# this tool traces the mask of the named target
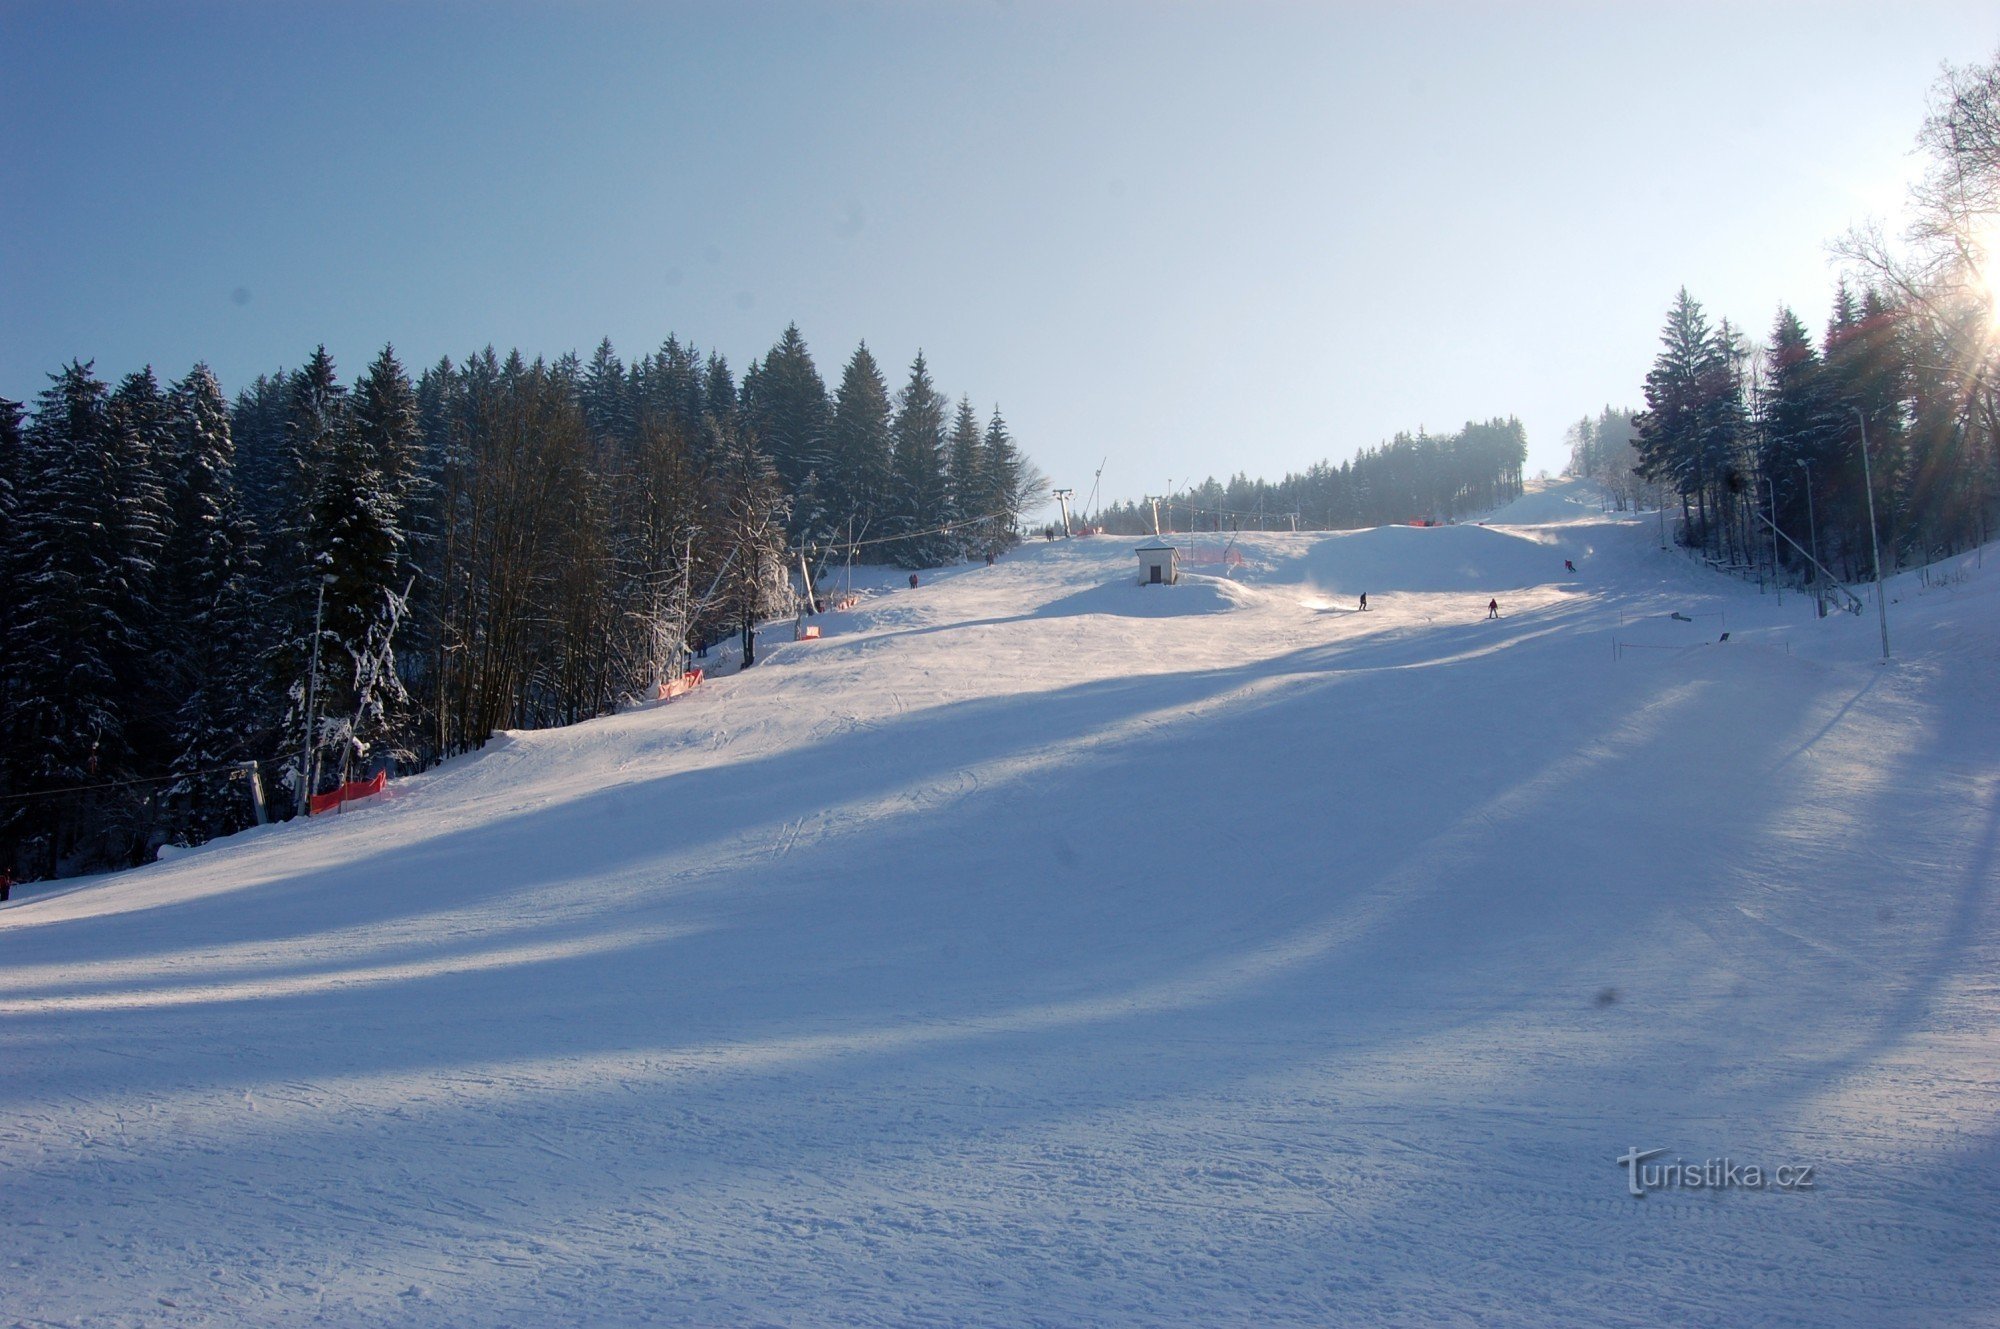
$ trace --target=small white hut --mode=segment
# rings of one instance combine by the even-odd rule
[[[1178,560],[1177,547],[1156,539],[1152,542],[1138,547],[1136,551],[1139,562],[1138,582],[1142,585],[1166,584],[1172,585],[1178,582]]]

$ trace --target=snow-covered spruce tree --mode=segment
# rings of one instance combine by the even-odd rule
[[[912,363],[909,381],[898,394],[894,423],[893,492],[889,534],[902,537],[891,547],[899,565],[914,568],[933,566],[952,560],[949,538],[934,531],[944,521],[948,495],[944,459],[946,401],[933,384],[921,350]]]
[[[956,528],[946,533],[945,539],[957,558],[975,557],[987,552],[988,542],[984,530],[967,524],[987,517],[990,510],[983,506],[981,469],[983,433],[968,397],[962,395],[957,405],[946,454],[947,496],[944,520]]]
[[[339,450],[352,448],[346,388],[338,382],[331,357],[323,345],[287,382],[284,488],[278,504],[281,522],[272,539],[273,608],[282,622],[282,636],[273,649],[273,674],[287,702],[279,738],[286,766],[282,782],[301,811],[309,793],[318,792],[323,736],[318,730],[321,717],[342,712],[333,687],[343,661],[337,633],[328,627],[324,602],[333,598],[331,534],[335,502],[327,477]]]
[[[1751,539],[1748,527],[1756,477],[1755,440],[1749,412],[1749,380],[1754,351],[1740,330],[1726,319],[1718,326],[1714,358],[1710,365],[1713,387],[1708,397],[1704,436],[1705,469],[1713,479],[1706,515],[1709,547],[1732,564],[1747,562]]]
[[[292,525],[283,551],[290,560],[287,616],[291,630],[281,658],[288,708],[285,729],[287,752],[302,752],[308,767],[289,776],[293,790],[333,783],[353,773],[375,744],[394,740],[404,720],[407,698],[394,664],[394,640],[412,575],[400,519],[417,471],[417,405],[414,389],[387,347],[371,366],[353,399],[338,382],[331,358],[322,346],[293,378],[289,430],[293,464]],[[320,623],[317,677],[312,676],[314,621]]]
[[[702,421],[705,414],[703,360],[692,343],[683,344],[676,335],[670,335],[651,357],[634,361],[627,374],[627,390],[634,414],[635,426],[651,425],[672,428],[691,449],[701,446]]]
[[[1685,542],[1706,547],[1720,541],[1720,524],[1710,521],[1710,511],[1727,478],[1728,468],[1745,437],[1741,391],[1742,381],[1735,348],[1723,331],[1710,325],[1699,304],[1683,289],[1678,293],[1662,334],[1662,348],[1645,382],[1647,410],[1640,420],[1640,450],[1647,478],[1668,482],[1681,499]]]
[[[863,341],[850,358],[844,370],[832,417],[832,465],[827,508],[852,521],[855,540],[885,533],[893,492],[893,442],[890,398],[879,367]]]
[[[349,562],[335,555],[336,586],[348,577],[359,612],[344,625],[355,635],[342,637],[349,658],[353,708],[349,713],[349,740],[357,756],[388,756],[405,763],[411,761],[411,706],[396,663],[396,642],[418,571],[408,527],[424,479],[419,402],[414,387],[391,347],[386,345],[355,385],[351,403],[353,458],[340,477],[352,484],[353,503],[346,510],[347,526],[333,528]]]
[[[982,442],[980,477],[982,496],[981,511],[996,514],[989,526],[989,537],[997,551],[1019,542],[1018,524],[1020,513],[1044,499],[1048,486],[1047,478],[1020,454],[997,404],[986,427]]]
[[[774,466],[788,493],[800,495],[808,475],[828,471],[830,405],[825,385],[796,323],[789,325],[761,363],[745,375],[742,389],[743,419]],[[812,539],[824,538],[825,530],[804,530],[796,523],[809,518],[825,519],[823,512],[795,504],[793,533]]]
[[[158,584],[170,651],[159,666],[178,700],[172,718],[173,770],[180,777],[165,791],[172,838],[181,843],[195,843],[247,826],[252,815],[242,783],[229,777],[226,768],[260,753],[258,741],[267,702],[253,559],[253,535],[235,486],[235,460],[228,405],[209,367],[199,364],[167,394],[172,463],[166,482],[172,521]]]
[[[1828,382],[1810,333],[1788,306],[1780,308],[1764,353],[1764,370],[1755,399],[1759,473],[1769,482],[1762,496],[1767,504],[1775,488],[1778,526],[1806,546],[1818,512],[1817,491],[1835,477],[1839,467],[1832,446],[1838,439],[1829,413]],[[1798,561],[1788,548],[1781,547],[1780,558],[1785,565]]]
[[[230,411],[230,428],[236,459],[236,489],[247,518],[262,539],[272,539],[288,529],[287,501],[292,489],[292,464],[288,428],[291,374],[283,369],[262,375],[235,396]],[[265,590],[275,593],[279,588],[266,584]],[[267,575],[277,569],[266,566]]]
[[[633,384],[607,336],[602,340],[579,378],[579,395],[594,454],[600,458],[621,457],[635,435],[636,419]]]
[[[138,637],[121,613],[130,598],[122,542],[107,538],[123,521],[108,391],[87,363],[71,362],[41,395],[24,437],[11,550],[18,573],[6,710],[0,717],[0,747],[10,764],[10,792],[39,796],[17,801],[0,855],[36,875],[54,876],[72,861],[85,865],[133,861],[129,847],[86,842],[114,791],[51,792],[130,776],[130,752],[126,742],[128,691],[118,665],[137,653]]]
[[[738,396],[735,380],[726,358],[717,352],[711,351],[706,360],[702,378],[701,395],[702,417],[697,423],[696,434],[705,446],[716,437],[705,424],[711,416],[720,423],[729,424],[736,420]]]
[[[113,658],[113,668],[125,688],[126,734],[133,770],[150,776],[163,771],[172,759],[172,717],[180,699],[167,676],[174,649],[174,627],[163,612],[156,584],[172,521],[164,477],[172,462],[167,397],[149,366],[126,376],[109,398],[113,468],[117,481],[116,522],[104,533],[121,569],[119,616],[131,634],[127,648]],[[117,832],[137,845],[153,834],[158,788],[148,784],[120,803]]]

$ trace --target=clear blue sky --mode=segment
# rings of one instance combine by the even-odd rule
[[[553,356],[609,337],[629,359],[675,332],[744,366],[796,320],[830,383],[863,337],[897,384],[920,345],[943,388],[1003,408],[1024,448],[1058,481],[1085,491],[1101,457],[1109,496],[1129,498],[1190,476],[1278,475],[1409,430],[1515,413],[1529,427],[1532,466],[1560,467],[1566,423],[1607,403],[1633,404],[1677,286],[1763,338],[1782,299],[1818,329],[1834,279],[1825,245],[1854,221],[1893,214],[1913,166],[1909,150],[1940,63],[1988,60],[2000,44],[2000,17],[1989,3],[1701,5],[814,4],[726,5],[29,4],[0,0],[0,394],[30,398],[73,356],[113,378],[148,362],[170,377],[205,358],[233,392],[259,371],[297,365],[323,340],[350,377],[386,341],[414,367],[489,344]]]

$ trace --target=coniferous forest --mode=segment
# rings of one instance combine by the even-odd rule
[[[66,365],[32,404],[0,401],[0,868],[27,879],[141,863],[167,844],[194,844],[251,824],[243,764],[257,761],[274,816],[291,816],[311,794],[389,766],[406,773],[481,746],[496,730],[569,724],[602,714],[680,674],[693,651],[734,634],[752,665],[758,621],[797,607],[804,580],[838,557],[928,567],[1005,549],[1046,483],[1017,450],[1003,417],[941,392],[920,352],[895,393],[865,343],[851,355],[830,392],[795,325],[737,380],[723,358],[670,337],[655,354],[625,365],[606,340],[587,361],[481,353],[411,374],[387,347],[348,384],[323,347],[300,368],[263,375],[231,399],[203,364],[167,384],[145,368],[110,385],[87,362]]]
[[[1600,480],[1625,502],[1648,497],[1673,510],[1678,542],[1737,570],[1814,582],[1813,561],[1840,582],[1870,577],[1878,548],[1885,574],[1900,565],[1929,562],[1987,541],[2000,493],[2000,195],[2000,57],[1989,64],[1948,70],[1940,80],[1917,141],[1926,172],[1911,192],[1908,229],[1897,244],[1871,228],[1853,232],[1835,246],[1855,279],[1837,284],[1827,325],[1817,338],[1791,308],[1780,307],[1760,344],[1726,319],[1714,322],[1684,287],[1670,306],[1640,412],[1611,410],[1571,427],[1571,472]]]
[[[1180,529],[1213,530],[1248,529],[1344,530],[1417,520],[1447,520],[1505,502],[1520,494],[1527,448],[1525,431],[1517,419],[1470,423],[1455,434],[1404,433],[1337,466],[1326,460],[1274,483],[1238,473],[1225,484],[1213,478],[1160,497],[1160,518]],[[1148,501],[1108,506],[1090,520],[1116,533],[1151,533],[1154,509]]]

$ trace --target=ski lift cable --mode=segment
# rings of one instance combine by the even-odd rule
[[[242,768],[242,762],[229,765],[193,771],[179,772],[157,777],[139,777],[125,780],[109,781],[0,795],[0,802],[50,797],[71,793],[163,783],[237,771]]]
[[[966,518],[929,529],[849,542],[833,541],[828,548],[859,548],[918,538],[929,535],[946,533],[968,526],[995,519],[1010,514],[1003,510],[974,517]],[[793,553],[801,552],[811,546],[801,546],[789,551]]]

